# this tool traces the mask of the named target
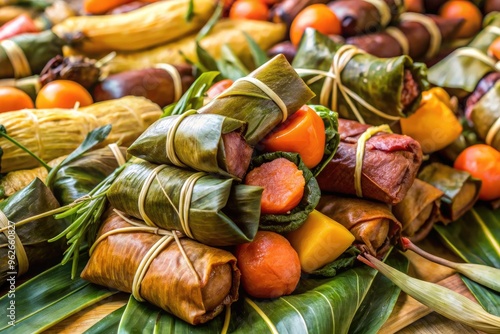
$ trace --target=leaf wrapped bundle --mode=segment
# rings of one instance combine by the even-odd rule
[[[339,119],[340,144],[334,157],[316,178],[322,191],[349,194],[372,199],[394,205],[400,202],[406,195],[416,176],[422,160],[422,151],[419,143],[410,137],[397,134],[378,132],[366,141],[362,160],[357,158],[359,138],[372,128],[354,121]],[[356,166],[358,160],[358,165],[362,162],[361,171],[357,181],[356,172]]]
[[[128,152],[137,157],[158,164],[167,164],[181,167],[186,166],[192,169],[209,173],[215,173],[234,178],[241,179],[244,175],[249,166],[253,150],[243,139],[243,134],[246,126],[244,122],[220,115],[191,113],[187,114],[164,117],[154,123],[129,147]]]
[[[48,61],[55,56],[63,54],[62,48],[66,42],[60,38],[49,30],[34,34],[25,34],[19,35],[7,40],[0,42],[0,78],[20,78],[29,76],[40,73]],[[16,59],[13,64],[8,54],[15,56],[11,59]]]
[[[390,206],[384,203],[376,202],[357,198],[345,197],[334,195],[323,195],[316,209],[326,215],[343,225],[355,236],[356,240],[354,244],[363,251],[367,251],[371,254],[375,256],[381,257],[389,250],[391,246],[399,242],[401,235],[402,228],[401,224],[394,216],[391,211]]]
[[[393,215],[401,222],[403,229],[403,235],[409,237],[411,241],[416,242],[423,240],[430,232],[435,223],[440,221],[440,212],[441,198],[444,194],[441,190],[419,179],[416,179],[403,200],[392,208]]]
[[[107,194],[107,198],[115,208],[135,217],[146,221],[150,220],[149,224],[168,230],[177,230],[191,236],[198,241],[211,246],[228,246],[251,241],[257,232],[260,215],[260,204],[262,188],[253,186],[237,185],[233,179],[222,178],[212,174],[206,174],[197,179],[193,185],[191,199],[183,190],[187,183],[198,174],[188,170],[166,165],[155,165],[144,161],[139,163],[133,163],[127,166],[114,182]],[[154,177],[148,187],[147,181],[150,177]],[[180,210],[179,203],[183,203]]]
[[[499,67],[491,57],[486,54],[488,48],[495,39],[500,36],[500,12],[492,12],[483,19],[483,28],[467,46],[454,51],[445,58],[430,68],[428,72],[428,76],[429,80],[433,85],[442,87],[448,90],[451,94],[461,98],[473,92],[479,81],[489,72],[498,71]]]
[[[482,139],[489,145],[500,151],[500,94],[500,79],[496,81],[493,87],[488,90],[483,96],[472,108],[470,118],[472,120],[474,129],[481,139]]]
[[[50,160],[69,153],[76,149],[84,139],[88,132],[98,127],[108,124],[112,124],[112,131],[105,141],[101,143],[100,147],[113,143],[120,142],[125,146],[130,145],[146,128],[160,117],[162,111],[158,105],[142,97],[128,96],[120,99],[102,102],[78,109],[26,109],[17,111],[7,112],[0,114],[0,124],[5,126],[8,135],[18,141],[43,160]],[[2,173],[16,170],[29,168],[37,166],[37,161],[28,154],[15,145],[3,138],[0,138],[0,146],[3,150],[2,165]]]
[[[51,192],[40,179],[37,178],[26,187],[0,203],[0,215],[7,219],[5,226],[3,223],[5,219],[1,219],[2,223],[0,237],[0,284],[5,283],[7,277],[11,276],[10,272],[16,272],[18,277],[28,270],[37,270],[56,263],[61,259],[64,248],[64,241],[49,244],[48,240],[57,235],[65,229],[67,223],[62,220],[56,220],[52,216],[41,218],[20,226],[14,226],[17,222],[59,207],[59,204]],[[24,263],[27,267],[22,264],[20,258],[24,250],[27,259]],[[13,241],[18,238],[22,246],[18,244],[14,246]],[[12,258],[13,249],[16,253],[16,258]],[[7,225],[13,227],[8,229]],[[9,221],[15,224],[10,225]],[[18,237],[13,238],[14,234]]]
[[[245,137],[249,145],[254,146],[281,122],[294,113],[315,95],[297,74],[283,55],[278,55],[261,66],[247,76],[237,81],[222,94],[213,99],[210,103],[199,109],[199,113],[219,114],[247,122],[248,126]],[[255,85],[255,80],[259,82],[273,92],[267,92]]]
[[[159,307],[191,324],[201,324],[213,318],[223,311],[224,307],[232,304],[238,297],[240,273],[236,265],[236,258],[229,252],[207,246],[186,238],[174,240],[173,236],[169,234],[156,235],[154,228],[143,230],[131,221],[125,220],[117,214],[111,214],[105,221],[99,233],[100,238],[94,245],[90,260],[81,275],[83,279],[118,290],[134,294],[135,299],[143,299]],[[126,231],[127,228],[137,229],[137,231]],[[149,259],[148,263],[144,266],[144,259]],[[136,283],[138,272],[142,274]],[[157,252],[150,254],[156,248]]]
[[[479,191],[481,187],[481,180],[474,178],[467,171],[461,171],[440,163],[433,163],[424,167],[418,175],[418,178],[430,184],[444,192],[444,196],[441,199],[441,209],[442,222],[446,224],[454,221],[461,217],[466,212],[473,207],[478,199]]]
[[[336,43],[326,36],[313,29],[306,29],[292,64],[305,80],[318,97],[311,102],[322,104],[339,113],[340,118],[355,119],[361,122],[376,125],[394,121],[411,113],[420,105],[421,93],[428,85],[426,78],[426,65],[419,63],[414,63],[407,55],[393,58],[379,58],[366,53],[352,45],[343,45]]]
[[[164,107],[179,100],[180,96],[188,89],[195,80],[193,67],[188,65],[181,65],[175,66],[164,64],[160,64],[155,68],[127,71],[121,73],[110,75],[96,85],[92,94],[95,102],[121,98],[128,95],[143,96],[162,107]]]
[[[351,37],[346,40],[346,44],[352,44],[377,57],[384,58],[395,57],[407,54],[414,60],[429,59],[436,55],[444,45],[451,42],[463,23],[463,19],[451,18],[445,18],[435,15],[426,15],[415,13],[408,14],[406,13],[401,16],[402,20],[398,24],[383,31],[375,33]]]
[[[273,152],[260,155],[252,159],[250,170],[260,166],[265,163],[280,158],[284,158],[294,163],[303,174],[305,181],[304,193],[300,203],[286,214],[261,214],[259,229],[273,231],[279,233],[286,233],[297,229],[304,223],[310,213],[316,206],[321,196],[321,192],[317,182],[312,173],[304,164],[299,154],[286,152]]]

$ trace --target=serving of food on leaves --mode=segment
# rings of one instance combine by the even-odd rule
[[[1,306],[8,311],[0,323],[1,333],[49,333],[77,312],[113,301],[114,296],[129,296],[127,301],[77,331],[88,333],[378,333],[395,308],[399,295],[404,293],[448,319],[484,333],[500,333],[500,59],[500,2],[495,0],[127,0],[97,1],[0,0],[0,246]],[[459,274],[474,300],[438,284],[412,277],[407,253],[414,253]],[[455,262],[419,248],[431,239],[459,261]]]

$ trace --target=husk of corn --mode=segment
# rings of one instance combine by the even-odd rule
[[[413,278],[389,266],[367,253],[366,257],[377,270],[378,270],[406,293],[425,305],[447,318],[464,324],[486,333],[500,333],[500,318],[487,312],[478,304],[464,296],[442,286]]]
[[[176,0],[174,1],[160,1],[127,13],[114,15],[79,16],[71,17],[56,25],[52,29],[57,35],[66,37],[82,33],[84,37],[83,41],[77,41],[75,48],[82,52],[89,53],[99,53],[113,51],[131,51],[143,49],[172,41],[199,30],[208,20],[214,12],[217,2],[213,0],[193,0],[194,14],[192,20],[187,21],[185,17],[189,7],[190,0]]]
[[[43,160],[47,161],[63,155],[68,154],[78,147],[88,133],[95,128],[112,123],[112,130],[108,137],[97,147],[102,147],[110,143],[120,142],[123,146],[129,146],[150,125],[160,117],[162,110],[158,105],[143,97],[128,96],[118,99],[97,103],[78,109],[27,109],[0,114],[0,122],[6,129],[8,135],[18,141]],[[37,166],[37,161],[5,138],[0,138],[0,146],[3,150],[2,165],[2,173],[21,169],[25,169]]]
[[[284,39],[286,33],[286,29],[285,25],[262,21],[244,20],[222,20],[215,25],[210,33],[200,41],[200,45],[211,55],[217,59],[221,57],[221,48],[224,44],[228,45],[237,56],[244,61],[248,61],[248,58],[251,54],[244,32],[254,39],[261,48],[266,50],[275,44]],[[195,34],[171,43],[165,44],[152,49],[139,52],[129,53],[118,53],[114,59],[109,63],[109,69],[111,73],[121,72],[134,69],[141,69],[153,67],[157,63],[162,63],[179,64],[186,63],[184,56],[193,61],[197,61],[196,50],[196,36]]]

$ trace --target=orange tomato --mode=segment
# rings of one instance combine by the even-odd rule
[[[468,38],[473,36],[481,29],[482,21],[482,14],[476,5],[468,1],[464,0],[453,0],[447,2],[440,8],[439,15],[445,18],[463,18],[465,21],[463,25],[460,28],[456,36],[458,38]]]
[[[290,41],[296,46],[298,45],[305,29],[309,27],[313,28],[325,35],[339,35],[341,32],[341,23],[335,14],[331,11],[327,5],[323,4],[313,4],[303,9],[295,18],[292,22],[290,29]]]
[[[484,144],[477,144],[469,147],[462,151],[454,162],[454,168],[468,172],[473,176],[482,180],[482,185],[480,191],[479,198],[482,200],[492,200],[500,198],[500,152],[488,145]]]
[[[283,123],[277,127],[261,141],[262,147],[264,151],[271,152],[279,151],[299,153],[305,165],[310,169],[319,164],[322,159],[324,154],[326,137],[325,132],[325,127],[322,119],[313,109],[305,105],[291,116]]]
[[[259,1],[251,0],[237,0],[232,6],[229,12],[229,19],[247,19],[256,20],[267,21],[269,17],[269,10],[267,6],[263,3]]]
[[[216,83],[209,88],[207,92],[207,96],[212,99],[214,98],[231,86],[233,82],[231,79],[225,79]]]
[[[81,107],[87,106],[93,103],[92,96],[83,86],[76,82],[68,80],[56,80],[51,82],[50,82],[41,89],[37,96],[35,103],[37,108],[73,108],[78,101],[80,106]]]
[[[488,48],[488,55],[496,59],[496,60],[500,60],[500,37],[497,37]]]
[[[422,0],[404,0],[406,11],[411,12],[424,13],[424,5]]]
[[[0,112],[14,111],[27,108],[34,108],[33,102],[28,94],[21,90],[17,88],[11,87],[0,87]]]

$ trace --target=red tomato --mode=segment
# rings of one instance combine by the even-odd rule
[[[440,8],[439,13],[441,17],[453,19],[456,18],[463,18],[465,22],[463,24],[456,35],[457,38],[468,38],[473,36],[481,29],[482,21],[483,17],[481,12],[478,7],[469,1],[463,0],[452,0],[447,2]]]
[[[207,96],[212,99],[214,98],[231,86],[233,82],[231,79],[225,79],[216,83],[209,88],[207,92]]]
[[[0,87],[0,112],[13,111],[28,108],[34,108],[33,102],[28,94],[21,90],[17,88],[11,87]]]
[[[247,19],[256,20],[267,21],[269,17],[269,10],[267,6],[263,3],[259,1],[251,0],[237,0],[232,6],[229,13],[229,19]]]
[[[290,41],[296,46],[298,45],[305,29],[309,27],[313,28],[325,35],[339,35],[341,32],[341,25],[340,21],[335,14],[331,11],[327,5],[323,4],[313,4],[304,9],[296,16],[291,25],[290,30]]]
[[[479,197],[482,200],[492,200],[500,197],[500,152],[488,145],[482,144],[477,144],[469,147],[460,153],[454,163],[454,168],[468,172],[473,176],[482,180],[482,184]]]
[[[488,49],[487,51],[489,56],[490,56],[496,59],[496,60],[500,60],[500,37],[497,37],[491,44]]]
[[[78,101],[80,106],[81,107],[87,106],[93,103],[92,95],[82,86],[76,82],[68,80],[56,80],[51,82],[50,82],[41,89],[37,96],[35,103],[37,108],[73,108]]]

